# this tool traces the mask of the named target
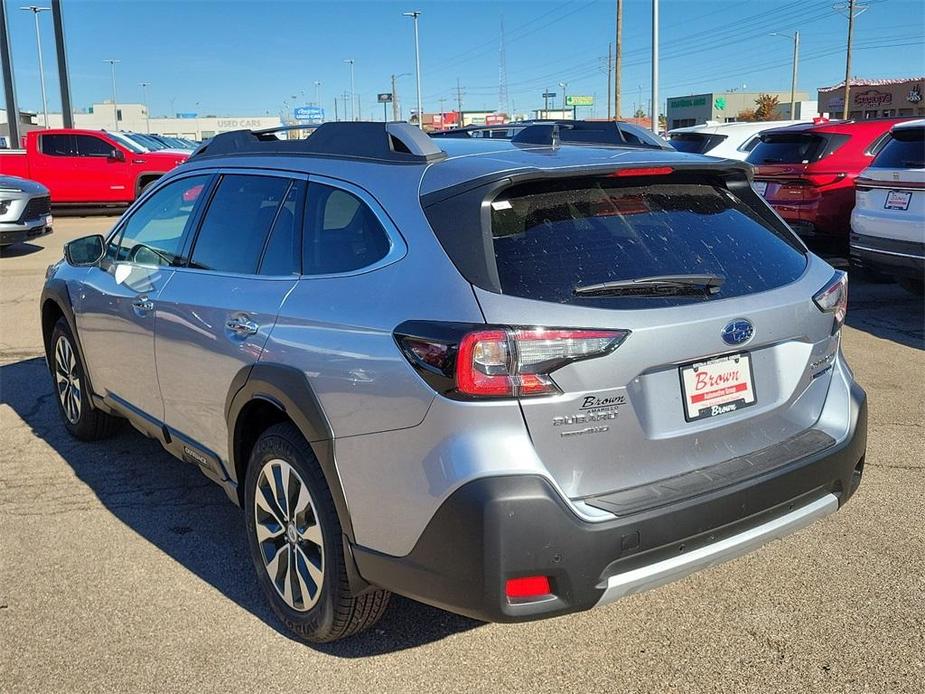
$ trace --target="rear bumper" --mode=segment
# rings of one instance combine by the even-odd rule
[[[850,426],[846,437],[828,448],[738,483],[661,506],[596,523],[579,519],[545,478],[529,474],[479,478],[457,489],[441,506],[410,553],[400,558],[357,546],[352,548],[358,572],[369,582],[420,601],[481,620],[504,622],[524,621],[576,612],[674,580],[700,569],[739,556],[771,540],[797,530],[843,505],[858,486],[866,448],[867,411],[865,393],[854,383],[850,389]],[[504,596],[507,579],[535,575],[548,576],[554,594],[531,602],[511,602]]]
[[[907,241],[852,233],[850,239],[850,250],[851,258],[856,265],[892,275],[917,279],[922,279],[925,274],[925,243],[912,241]]]

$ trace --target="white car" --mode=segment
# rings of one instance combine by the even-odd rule
[[[720,123],[716,121],[708,121],[702,125],[674,129],[668,132],[669,143],[677,150],[681,151],[743,161],[758,142],[758,135],[766,129],[783,127],[808,122],[795,120],[784,121]]]
[[[856,203],[851,216],[850,250],[852,261],[856,266],[874,273],[896,277],[903,288],[922,295],[925,275],[925,119],[899,123],[891,129],[889,137],[869,167],[864,170],[856,180]]]

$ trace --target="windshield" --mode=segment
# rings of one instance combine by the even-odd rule
[[[105,131],[109,136],[118,142],[127,149],[134,153],[140,154],[148,152],[147,148],[141,146],[124,133]]]
[[[893,131],[890,138],[870,165],[875,168],[908,169],[925,168],[925,126],[913,128],[904,128]]]
[[[642,308],[732,297],[770,289],[796,280],[805,268],[805,258],[796,245],[720,184],[688,176],[673,182],[663,178],[647,183],[600,178],[522,184],[505,190],[492,204],[492,236],[498,274],[503,293],[546,301],[613,308]],[[574,296],[575,287],[658,276],[691,275],[719,275],[725,280],[718,292],[651,298],[627,296]]]
[[[139,133],[131,133],[130,137],[144,146],[153,151],[166,149],[166,146],[153,137],[148,135],[144,135]]]

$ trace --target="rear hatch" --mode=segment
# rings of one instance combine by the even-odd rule
[[[925,126],[896,128],[871,165],[856,180],[856,205],[858,222],[852,230],[865,235],[883,237],[920,244],[925,240]]]
[[[726,139],[727,136],[708,132],[679,132],[675,133],[669,133],[669,144],[678,151],[696,154],[705,154],[715,148]]]
[[[810,255],[749,188],[743,171],[737,179],[719,177],[709,171],[667,172],[661,167],[648,176],[612,175],[522,181],[488,194],[489,228],[485,233],[492,268],[480,278],[467,271],[467,260],[456,263],[470,278],[487,323],[493,325],[568,330],[628,332],[619,346],[578,359],[550,373],[559,394],[520,398],[522,412],[536,451],[567,496],[577,499],[665,480],[779,444],[814,426],[823,408],[837,344],[832,317],[816,307],[811,297],[832,279],[832,268]],[[460,253],[444,243],[452,258]]]
[[[746,160],[755,166],[754,185],[756,191],[775,205],[798,205],[815,200],[818,196],[817,189],[840,181],[846,176],[842,173],[822,171],[817,163],[836,151],[850,137],[843,134],[803,131],[763,133]]]

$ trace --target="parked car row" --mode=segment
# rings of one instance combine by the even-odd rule
[[[0,248],[29,240],[52,232],[52,221],[49,190],[40,183],[19,177],[0,175]]]

